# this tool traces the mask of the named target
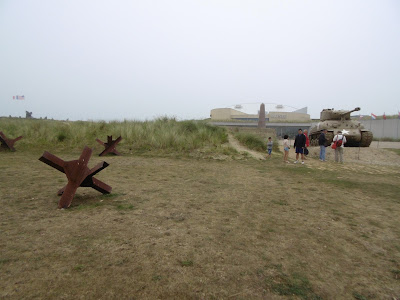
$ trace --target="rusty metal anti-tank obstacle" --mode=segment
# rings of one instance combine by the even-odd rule
[[[5,136],[3,132],[0,131],[0,136],[1,148],[10,150],[11,151],[16,151],[14,147],[15,142],[23,138],[20,136],[14,139],[10,139]]]
[[[116,150],[116,146],[122,139],[122,137],[121,136],[115,140],[113,142],[112,138],[112,134],[111,136],[107,136],[107,142],[102,142],[101,140],[97,139],[96,140],[97,142],[105,147],[105,150],[100,153],[99,156],[103,156],[109,153],[111,153],[115,155],[122,155]]]
[[[61,197],[57,208],[68,208],[71,204],[78,187],[90,187],[104,194],[109,194],[113,188],[92,176],[98,173],[109,165],[108,163],[103,161],[91,169],[88,168],[88,163],[92,154],[92,149],[86,146],[83,150],[78,160],[65,161],[46,151],[42,155],[39,160],[56,169],[66,174],[68,181],[67,185],[59,190],[58,193]]]

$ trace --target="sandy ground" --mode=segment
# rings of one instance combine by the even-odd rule
[[[351,147],[344,148],[344,162],[358,164],[366,164],[380,166],[400,166],[400,156],[393,152],[385,149],[400,149],[400,142],[373,142],[370,147],[363,148]],[[265,154],[251,150],[242,145],[229,133],[229,144],[239,152],[247,152],[252,157],[259,160],[265,160],[266,156]],[[322,163],[318,160],[320,148],[318,147],[309,147],[309,153],[307,161],[318,166]],[[335,157],[334,150],[327,146],[326,151],[326,161],[333,162]],[[289,153],[289,157],[291,161],[295,161],[295,155],[293,145]],[[311,157],[317,160],[310,160]],[[280,140],[280,146],[283,143]],[[283,153],[283,147],[281,146],[282,150]]]
[[[370,147],[363,148],[351,147],[344,147],[344,162],[348,163],[365,164],[385,166],[400,166],[400,156],[395,153],[391,151],[385,149],[400,149],[400,142],[379,142],[379,149],[378,146],[378,142],[373,142]],[[309,157],[319,159],[319,147],[309,147],[310,152]],[[334,150],[327,146],[326,151],[326,161],[334,161]],[[293,161],[295,157],[293,146],[292,147],[289,156]],[[315,162],[319,164],[319,160]],[[280,141],[281,146],[283,141]],[[283,152],[282,145],[281,147]]]

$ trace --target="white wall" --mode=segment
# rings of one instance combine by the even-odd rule
[[[360,121],[364,126],[364,127],[372,132],[375,138],[390,138],[399,139],[400,137],[400,119],[389,119],[385,120],[381,119],[383,120],[360,120]]]

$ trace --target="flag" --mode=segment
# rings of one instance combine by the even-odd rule
[[[375,120],[377,116],[376,115],[371,113],[371,116],[372,120]]]
[[[15,96],[13,96],[13,100],[15,100]]]
[[[387,119],[385,113],[383,115],[383,119],[386,120]]]
[[[25,100],[24,97],[24,95],[20,96],[16,96],[16,99],[19,100]]]

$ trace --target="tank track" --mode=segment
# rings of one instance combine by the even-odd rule
[[[361,136],[360,147],[369,147],[372,141],[373,137],[373,136],[372,132],[368,131],[363,131],[362,133],[361,131]]]
[[[313,146],[318,146],[318,138],[319,136],[315,134],[312,134],[309,136],[310,140],[310,145]]]
[[[320,133],[315,133],[310,135],[310,145],[313,146],[319,146],[319,139]],[[326,135],[327,143],[328,141],[329,145],[332,143],[333,139],[334,136],[332,132],[327,132]]]
[[[326,136],[326,138],[328,145],[331,145],[333,141],[334,136],[333,132],[327,132],[325,138]]]

